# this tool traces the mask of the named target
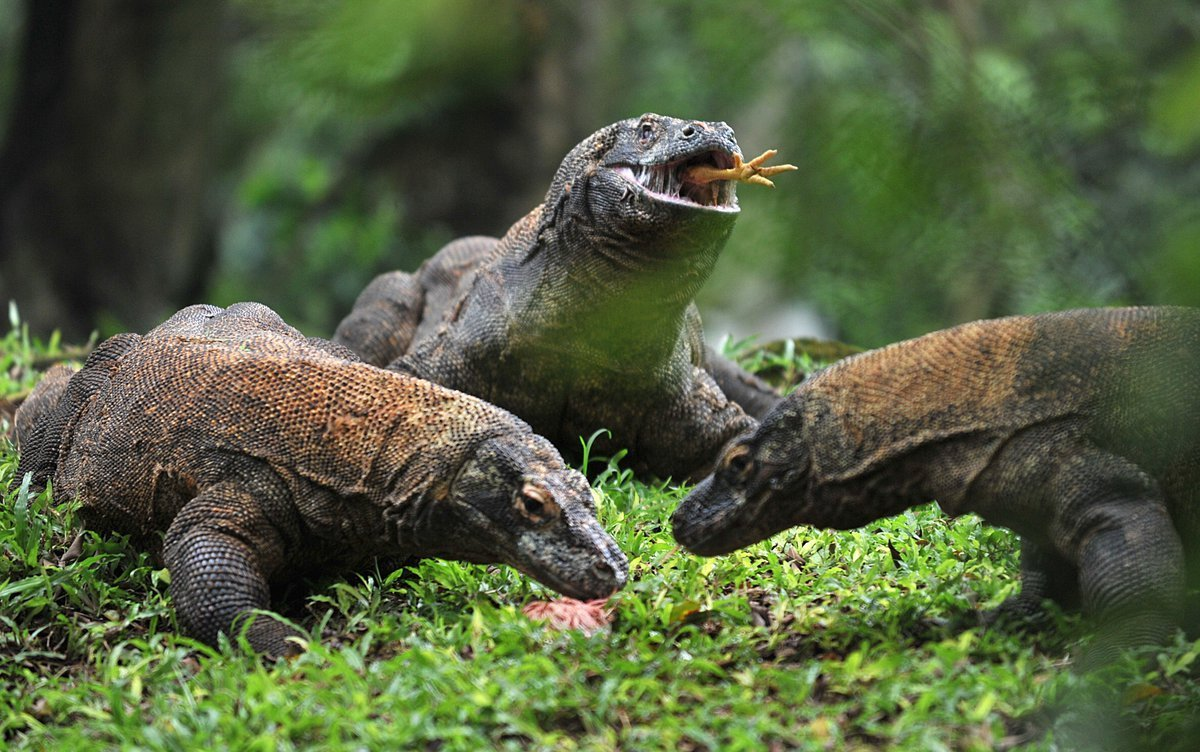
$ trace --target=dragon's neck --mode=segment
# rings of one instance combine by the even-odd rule
[[[543,330],[554,330],[561,336],[584,339],[601,349],[613,348],[620,353],[649,356],[673,347],[680,333],[688,307],[711,273],[729,232],[701,234],[659,233],[657,237],[633,237],[571,227],[539,237],[537,251],[526,256],[517,273],[532,283],[524,286],[525,298],[516,302],[523,314],[519,320],[536,323]]]

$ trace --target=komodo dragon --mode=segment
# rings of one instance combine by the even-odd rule
[[[136,545],[160,555],[171,575],[170,589],[181,629],[208,644],[239,630],[251,610],[270,606],[270,584],[307,574],[353,570],[381,557],[391,561],[432,556],[482,563],[503,561],[572,598],[602,598],[624,585],[627,560],[596,520],[592,492],[582,474],[568,468],[551,445],[513,415],[472,397],[363,363],[339,345],[304,337],[263,305],[242,303],[224,310],[209,305],[186,308],[146,335],[123,334],[104,341],[61,391],[62,371],[38,388],[20,409],[37,417],[27,435],[21,435],[17,483],[28,470],[37,489],[51,479],[56,500],[81,499],[81,518],[90,529],[128,533]],[[291,630],[273,618],[258,618],[247,629],[248,642],[257,651],[275,656],[292,652]],[[42,398],[60,392],[54,405]]]
[[[451,242],[413,274],[393,272],[379,276],[364,290],[333,338],[368,360],[476,395],[518,414],[571,458],[579,457],[581,439],[604,427],[613,434],[593,445],[603,455],[626,447],[636,472],[680,479],[706,472],[726,441],[747,429],[780,398],[772,388],[705,347],[694,296],[710,274],[739,214],[735,182],[770,183],[766,178],[793,166],[762,166],[772,151],[744,164],[732,130],[725,123],[682,120],[651,114],[605,126],[572,149],[560,165],[542,204],[516,223],[502,239],[470,237]]]
[[[673,514],[675,538],[695,554],[714,555],[736,550],[798,524],[850,529],[935,498],[951,516],[971,512],[1020,534],[1022,589],[997,612],[1036,615],[1045,597],[1085,611],[1102,630],[1094,649],[1103,663],[1116,647],[1157,643],[1182,619],[1187,589],[1200,583],[1200,311],[1178,307],[1081,310],[970,323],[848,358],[812,376],[772,411],[755,431],[730,444],[713,475],[698,485]]]

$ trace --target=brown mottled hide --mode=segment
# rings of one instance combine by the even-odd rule
[[[62,363],[54,365],[43,374],[39,382],[39,397],[37,401],[25,408],[18,410],[14,418],[13,430],[18,444],[23,435],[30,436],[34,426],[46,411],[50,410],[57,402],[66,389],[69,380],[76,370],[70,366]]]
[[[334,336],[369,361],[476,395],[516,413],[570,457],[580,456],[580,441],[603,427],[612,433],[596,439],[593,456],[628,448],[634,468],[641,474],[687,478],[705,472],[725,442],[747,429],[780,398],[766,384],[705,348],[693,297],[710,273],[739,213],[733,182],[688,178],[693,167],[731,168],[740,154],[732,130],[724,123],[687,121],[650,114],[604,127],[575,147],[560,165],[543,203],[514,225],[502,239],[471,237],[450,244],[413,274],[392,271],[370,283]]]
[[[1182,620],[1186,588],[1200,586],[1200,311],[1180,307],[1082,310],[971,323],[846,359],[814,375],[767,416],[758,428],[730,446],[714,474],[698,486],[674,514],[675,537],[689,549],[707,556],[733,550],[797,524],[850,529],[935,498],[949,514],[977,513],[987,522],[1013,528],[1022,538],[1022,591],[1003,610],[1033,614],[1045,598],[1080,604],[1104,628],[1094,655],[1107,656],[1114,647],[1160,641]]]
[[[225,310],[205,305],[185,309],[145,336],[124,333],[103,342],[63,389],[59,378],[49,379],[25,402],[18,478],[31,471],[37,488],[52,479],[56,499],[79,498],[84,523],[98,530],[128,533],[136,544],[160,554],[172,575],[171,590],[181,629],[209,643],[241,628],[253,610],[269,608],[271,584],[303,574],[352,570],[383,556],[390,560],[431,556],[511,564],[565,594],[586,599],[606,596],[624,583],[627,561],[597,522],[590,488],[580,474],[568,468],[551,445],[510,414],[473,397],[363,363],[343,346],[302,336],[262,305],[239,304]],[[291,630],[272,618],[257,618],[247,628],[249,643],[272,656],[289,652]]]

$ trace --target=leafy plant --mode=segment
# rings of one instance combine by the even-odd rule
[[[428,560],[395,571],[377,570],[307,584],[277,607],[311,636],[307,651],[293,660],[265,663],[241,650],[235,637],[212,649],[178,634],[171,615],[165,571],[118,536],[83,535],[81,559],[63,567],[57,563],[80,525],[73,505],[55,505],[50,492],[34,493],[15,475],[16,453],[5,443],[0,460],[0,735],[8,749],[100,747],[284,749],[436,748],[441,749],[758,749],[886,747],[900,749],[1049,749],[1080,727],[1182,751],[1200,703],[1196,658],[1200,644],[1180,637],[1145,661],[1122,664],[1107,683],[1128,690],[1113,706],[1082,701],[1096,695],[1067,669],[1080,634],[1078,619],[1060,615],[1048,626],[1026,634],[984,629],[977,614],[1016,591],[1015,537],[970,517],[950,519],[929,505],[851,532],[796,529],[728,556],[705,559],[683,553],[670,536],[668,518],[687,488],[634,481],[618,455],[594,475],[601,519],[630,558],[630,583],[612,598],[614,625],[595,635],[555,632],[521,615],[523,602],[555,596],[510,568]]]

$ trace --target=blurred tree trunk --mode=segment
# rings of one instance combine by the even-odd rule
[[[34,332],[43,335],[56,328],[72,339],[84,336],[98,326],[145,330],[181,304],[194,302],[204,288],[214,255],[214,218],[208,200],[209,182],[215,171],[218,117],[229,37],[224,3],[207,0],[25,0],[22,55],[5,140],[0,150],[0,304],[14,299]]]
[[[407,198],[406,218],[419,227],[444,226],[456,234],[502,234],[542,199],[554,173],[567,151],[590,133],[615,120],[641,113],[610,112],[614,96],[603,89],[612,77],[598,61],[604,28],[618,21],[619,11],[610,0],[586,3],[527,3],[523,9],[527,44],[535,50],[528,66],[513,87],[474,97],[383,134],[353,162],[348,174],[359,175],[374,171],[383,174]],[[438,164],[438,181],[413,165]]]

